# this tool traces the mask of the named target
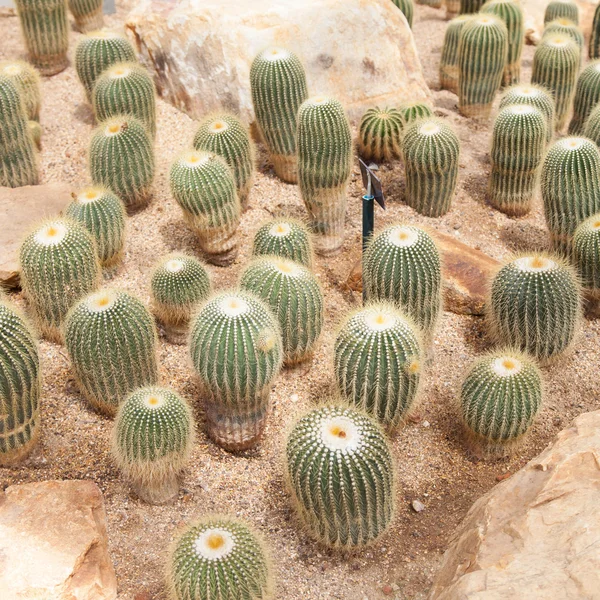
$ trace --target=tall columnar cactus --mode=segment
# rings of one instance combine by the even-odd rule
[[[31,121],[39,121],[39,116],[41,105],[41,94],[40,77],[38,73],[29,63],[19,60],[8,60],[4,61],[0,61],[0,75],[12,80],[20,95],[25,108],[27,119]]]
[[[490,156],[492,165],[489,186],[490,203],[499,210],[510,215],[524,215],[530,211],[540,166],[544,155],[546,145],[547,123],[543,114],[532,105],[518,104],[505,106],[499,113],[494,123],[492,147]]]
[[[151,197],[151,188],[155,172],[154,152],[151,137],[144,124],[134,117],[120,115],[111,118],[99,124],[92,134],[89,150],[89,169],[94,184],[105,186],[114,192],[123,202],[128,211],[134,211],[147,205]]]
[[[499,108],[501,110],[511,105],[528,105],[537,108],[544,116],[546,120],[546,142],[550,142],[554,134],[554,127],[555,117],[554,102],[551,93],[545,88],[539,85],[525,84],[513,86],[507,89],[500,101]]]
[[[458,94],[458,78],[459,74],[458,61],[458,53],[459,39],[462,29],[471,17],[471,15],[461,15],[451,20],[447,26],[443,42],[442,51],[440,61],[440,87],[454,93]]]
[[[151,292],[153,312],[163,327],[167,338],[171,343],[182,344],[186,342],[188,334],[189,322],[193,312],[198,305],[210,296],[211,286],[209,275],[203,264],[194,257],[179,253],[175,253],[162,257],[155,267],[151,276]]]
[[[418,120],[432,116],[434,115],[431,107],[428,103],[420,101],[404,102],[397,107],[402,117],[405,127]]]
[[[544,25],[559,18],[565,18],[570,20],[576,24],[579,24],[579,10],[577,4],[572,0],[551,0],[546,7],[544,18]]]
[[[501,345],[520,349],[527,352],[541,361],[547,361],[566,351],[573,342],[581,320],[580,290],[575,271],[556,256],[534,253],[516,258],[502,267],[492,281],[490,294],[487,304],[489,325],[493,334]]]
[[[39,360],[37,342],[27,321],[17,309],[0,297],[0,467],[10,466],[23,460],[33,448],[39,436],[39,401],[41,388]]]
[[[67,5],[66,0],[14,0],[21,24],[21,28],[28,52],[29,59],[42,75],[51,75],[63,71],[68,65],[67,55],[69,30],[67,16]]]
[[[404,15],[409,26],[409,28],[412,28],[413,21],[414,15],[414,4],[413,0],[391,0],[401,11]]]
[[[441,216],[450,210],[451,201],[455,191],[458,175],[459,140],[453,129],[443,120],[435,118],[427,118],[414,123],[407,128],[402,143],[402,150],[406,173],[406,203],[421,214],[432,217]]]
[[[241,206],[237,195],[233,173],[223,158],[215,154],[202,151],[190,150],[180,155],[171,166],[170,177],[170,185],[173,196],[182,209],[185,219],[198,236],[201,248],[209,262],[221,266],[230,264],[237,257],[238,245],[237,228],[240,222]]]
[[[269,555],[261,538],[243,522],[233,518],[218,516],[209,516],[193,523],[178,535],[169,551],[166,575],[168,600],[271,600],[273,596],[273,587]]]
[[[590,113],[585,123],[584,128],[584,136],[592,140],[600,148],[600,103]]]
[[[382,109],[375,107],[367,110],[362,117],[359,128],[357,143],[359,153],[367,160],[373,160],[377,162],[389,161],[399,157],[401,152],[400,148],[402,131],[404,124],[403,118],[397,109],[388,107]]]
[[[256,56],[250,69],[250,82],[253,105],[257,123],[273,163],[276,174],[284,181],[291,183],[298,183],[296,148],[297,116],[299,107],[308,97],[306,75],[302,64],[297,56],[289,50],[277,47],[269,47]]]
[[[573,256],[580,278],[583,287],[587,295],[596,300],[600,299],[600,212],[583,221],[576,229],[573,238]]]
[[[396,304],[411,317],[416,324],[424,333],[426,342],[431,340],[441,308],[441,261],[439,252],[431,236],[423,230],[411,225],[397,224],[386,228],[372,239],[365,253],[363,264],[363,282],[368,300],[387,300]]]
[[[594,15],[591,34],[589,44],[589,59],[594,60],[600,58],[600,3],[596,8]]]
[[[582,60],[585,41],[584,35],[581,28],[570,20],[565,18],[560,18],[548,23],[544,29],[543,35],[562,34],[571,37],[576,43],[580,51],[580,60]]]
[[[380,538],[390,525],[394,516],[395,472],[390,447],[375,420],[366,414],[345,406],[327,405],[310,412],[297,422],[287,439],[286,452],[287,479],[299,517],[308,530],[320,543],[331,548],[348,550],[369,544]]]
[[[72,308],[67,316],[64,329],[65,343],[80,390],[94,409],[111,416],[115,415],[119,406],[129,394],[140,387],[156,385],[158,381],[157,352],[157,334],[153,318],[140,300],[126,292],[114,289],[102,289],[85,297]]]
[[[235,291],[215,294],[200,308],[191,325],[189,343],[192,360],[209,397],[205,407],[209,434],[216,442],[227,450],[236,451],[256,446],[262,436],[270,406],[270,388],[281,367],[283,354],[281,334],[279,324],[267,305],[252,294],[244,291]]]
[[[62,342],[62,326],[68,311],[78,300],[99,287],[101,272],[94,241],[91,235],[84,226],[68,218],[57,218],[39,224],[32,233],[25,238],[20,249],[20,262],[21,284],[38,329],[43,336],[55,342]]]
[[[461,4],[461,0],[446,0],[445,4],[446,6],[446,14],[445,16],[446,20],[451,20],[457,17],[460,13]]]
[[[511,447],[520,441],[530,428],[542,404],[543,392],[541,372],[533,360],[526,355],[509,349],[501,349],[489,353],[476,360],[469,370],[463,382],[460,397],[460,414],[467,434],[476,452],[489,455],[500,455],[508,453]]]
[[[315,246],[318,253],[328,255],[340,251],[344,240],[344,227],[347,199],[346,194],[352,168],[352,140],[349,123],[342,105],[335,99],[323,96],[317,96],[309,99],[300,106],[298,113],[298,172],[300,191],[311,220],[310,224],[315,237]]]
[[[334,366],[337,385],[340,392],[354,404],[376,418],[385,426],[393,429],[403,422],[415,405],[420,385],[422,366],[425,356],[420,330],[391,303],[374,302],[368,304],[362,309],[348,316],[337,336],[334,349]]]
[[[188,403],[172,390],[158,387],[145,387],[135,391],[125,399],[119,408],[115,421],[112,434],[112,454],[118,467],[131,482],[135,492],[143,500],[151,504],[161,504],[167,502],[177,495],[179,487],[179,475],[189,460],[194,442],[194,418]]]
[[[474,14],[479,12],[484,3],[484,0],[460,0],[460,15],[467,14]]]
[[[585,123],[591,112],[600,102],[600,60],[596,60],[588,65],[581,73],[578,78],[574,100],[573,116],[568,129],[570,135],[583,135]]]
[[[312,268],[314,257],[313,247],[311,234],[305,224],[301,221],[294,219],[281,217],[264,223],[257,231],[254,237],[252,253],[255,256],[279,256],[296,262]]]
[[[257,257],[245,270],[241,276],[240,287],[260,298],[269,306],[279,323],[281,331],[285,365],[293,365],[311,358],[323,326],[324,316],[324,300],[320,286],[315,276],[307,267],[284,258],[272,257]]]
[[[80,32],[85,33],[89,31],[96,31],[102,28],[104,24],[103,15],[103,0],[68,0],[68,6],[75,20],[75,23]]]
[[[503,20],[490,14],[482,14],[472,17],[464,26],[460,34],[458,53],[459,83],[459,110],[464,116],[487,118],[490,113],[492,104],[502,82],[504,70],[507,63],[509,41],[507,28]]]

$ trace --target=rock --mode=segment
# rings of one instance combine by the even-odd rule
[[[116,576],[107,549],[106,517],[102,495],[96,484],[89,481],[49,481],[11,486],[0,494],[0,597],[4,600],[114,600],[117,596]]]
[[[18,251],[23,238],[36,222],[42,218],[55,216],[64,210],[71,200],[71,186],[65,183],[56,182],[33,186],[14,188],[0,187],[0,221],[3,225],[3,230],[0,239],[0,284],[9,287],[18,287],[19,283],[18,262]]]
[[[457,600],[461,599],[510,600],[523,597],[532,600],[576,600],[598,598],[600,593],[600,513],[597,509],[600,503],[600,410],[579,416],[571,427],[560,432],[553,443],[540,455],[477,501],[451,539],[430,595],[430,600]]]
[[[411,504],[412,508],[415,512],[419,513],[425,510],[425,506],[421,501],[417,500],[413,500]]]
[[[526,39],[527,43],[535,45],[539,42],[543,33],[544,25],[544,14],[549,0],[524,0],[522,4],[524,9],[525,19]],[[579,23],[583,30],[586,39],[589,39],[595,9],[598,0],[574,0],[579,8]],[[586,58],[587,56],[587,46],[584,50]]]
[[[196,119],[212,111],[226,109],[237,113],[249,123],[254,119],[249,84],[249,68],[256,54],[269,45],[284,46],[295,52],[305,65],[310,94],[327,94],[336,97],[346,108],[351,119],[358,120],[365,109],[373,105],[395,105],[404,101],[429,99],[430,94],[424,79],[411,32],[402,13],[388,0],[263,0],[184,0],[177,2],[142,0],[127,18],[126,30],[139,51],[141,61],[154,71],[156,84],[163,98]]]

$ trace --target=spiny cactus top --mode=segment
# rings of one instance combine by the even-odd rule
[[[314,256],[311,234],[305,224],[301,221],[284,217],[265,222],[255,234],[252,252],[253,256],[266,255],[280,256],[312,268]]]
[[[391,0],[401,11],[404,15],[410,28],[412,28],[414,13],[414,4],[413,0]]]
[[[555,116],[554,103],[552,95],[547,89],[541,86],[532,84],[522,84],[509,87],[500,100],[499,109],[502,109],[510,105],[521,104],[531,105],[538,109],[544,116],[547,122],[547,128],[546,141],[549,142],[552,138],[554,134],[554,126]]]
[[[4,61],[0,61],[0,74],[12,80],[20,93],[21,98],[24,104],[26,113],[28,120],[35,121],[39,121],[39,116],[41,104],[41,90],[40,77],[38,73],[29,63],[19,60],[8,60]]]
[[[544,18],[544,24],[548,23],[559,18],[566,18],[579,25],[579,10],[577,4],[572,0],[551,0],[546,7]]]
[[[596,60],[589,64],[581,73],[578,78],[574,100],[573,116],[569,126],[569,134],[574,135],[582,135],[584,130],[585,123],[593,108],[600,103],[600,60]]]
[[[562,34],[570,36],[577,44],[581,53],[581,59],[583,56],[583,51],[585,40],[583,32],[580,27],[567,18],[560,18],[548,23],[544,29],[543,35],[558,34]]]
[[[95,31],[103,27],[103,0],[68,0],[68,6],[74,18],[79,31],[83,33],[90,31]]]
[[[361,119],[357,141],[359,152],[366,160],[388,161],[399,157],[401,152],[400,141],[404,121],[400,111],[392,107],[381,108],[375,107],[367,110]]]
[[[444,37],[440,62],[440,85],[442,89],[446,89],[454,93],[458,93],[458,49],[460,33],[465,24],[472,16],[468,14],[459,16],[451,20],[448,24]]]
[[[397,107],[402,117],[405,126],[417,120],[433,116],[432,108],[426,102],[418,101],[404,102]]]
[[[583,221],[577,228],[573,237],[573,256],[580,276],[581,282],[587,293],[597,300],[600,296],[600,212]]]

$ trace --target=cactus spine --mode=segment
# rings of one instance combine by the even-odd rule
[[[29,63],[19,60],[0,61],[0,75],[6,77],[12,81],[19,92],[25,108],[27,119],[31,121],[39,121],[39,116],[41,105],[41,96],[40,77],[38,73]]]
[[[582,135],[584,130],[584,125],[592,110],[596,106],[600,103],[600,59],[588,65],[581,73],[578,79],[575,94],[573,116],[568,129],[570,135]]]
[[[594,60],[600,58],[600,5],[598,5],[595,10],[592,27],[589,44],[589,56],[590,60]]]
[[[267,222],[260,227],[254,237],[252,253],[255,256],[279,256],[301,264],[312,269],[314,256],[311,234],[303,222],[288,218],[279,218]]]
[[[578,47],[580,51],[580,60],[583,60],[583,50],[585,42],[584,34],[580,27],[568,19],[560,18],[548,23],[544,29],[543,35],[562,34],[571,37]]]
[[[68,0],[68,6],[75,20],[75,23],[80,32],[85,33],[89,31],[95,31],[100,29],[104,26],[103,15],[103,4],[102,0]]]
[[[588,296],[596,300],[600,299],[600,214],[595,214],[580,224],[575,231],[573,238],[573,255],[580,277],[581,282]]]
[[[413,29],[412,28],[413,21],[414,15],[414,4],[413,0],[391,0],[401,11],[404,15],[408,24],[409,28]]]
[[[40,152],[42,145],[42,129],[38,121],[28,121],[28,131],[31,139],[36,149]]]
[[[360,154],[367,160],[373,160],[377,162],[391,161],[392,159],[399,158],[401,150],[400,142],[404,121],[398,109],[387,107],[383,109],[375,107],[367,110],[364,114],[360,123],[357,143]]]
[[[600,103],[590,113],[585,123],[584,128],[584,136],[588,138],[593,141],[596,145],[600,147]]]
[[[577,4],[571,0],[551,0],[547,5],[544,16],[544,24],[546,24],[560,18],[564,18],[568,19],[577,25],[579,24],[579,10]]]
[[[462,29],[472,16],[470,15],[461,15],[451,20],[448,25],[445,32],[440,62],[440,87],[458,95],[458,78],[459,74],[458,61],[458,53],[459,39]]]
[[[554,125],[555,119],[554,102],[552,96],[546,89],[540,86],[529,84],[523,84],[510,87],[502,97],[500,101],[499,108],[501,110],[511,105],[528,105],[536,108],[544,115],[546,122],[546,142],[550,142],[554,134]]]

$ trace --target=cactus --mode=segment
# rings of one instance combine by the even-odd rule
[[[277,176],[287,183],[298,183],[296,148],[297,116],[299,107],[308,97],[305,69],[297,56],[287,49],[270,46],[255,57],[250,70],[250,85],[256,121],[271,158]]]
[[[0,61],[0,75],[6,77],[12,81],[17,89],[23,102],[27,119],[31,121],[39,121],[39,117],[41,105],[41,92],[40,77],[38,73],[29,63],[19,60]]]
[[[423,5],[428,6],[432,8],[441,8],[443,1],[444,0],[417,0],[417,3]]]
[[[392,522],[394,511],[395,486],[394,467],[390,448],[376,421],[366,414],[345,406],[327,405],[310,412],[296,423],[287,440],[286,448],[288,484],[300,519],[314,537],[322,544],[332,548],[349,550],[369,544],[380,538]]]
[[[412,28],[413,21],[414,15],[414,4],[413,0],[391,0],[400,10],[404,15],[408,24],[409,28],[413,29]]]
[[[459,16],[460,12],[461,0],[446,0],[445,4],[446,6],[446,14],[445,16],[446,20],[451,20]]]
[[[134,62],[121,62],[113,65],[104,70],[96,80],[92,93],[92,100],[93,108],[97,121],[101,122],[119,115],[129,115],[134,117],[144,124],[154,140],[156,132],[155,86],[151,76],[145,68]]]
[[[102,267],[109,272],[113,269],[122,261],[125,238],[126,214],[123,204],[117,196],[107,189],[100,187],[89,187],[84,189],[78,194],[73,196],[73,200],[67,208],[65,214],[83,225],[90,233],[95,241],[99,259]]]
[[[584,136],[588,138],[593,141],[600,148],[600,104],[591,111],[584,125]]]
[[[374,300],[387,300],[396,304],[408,315],[425,334],[426,341],[431,340],[441,308],[441,261],[439,252],[431,236],[423,230],[411,225],[397,224],[386,228],[373,238],[366,249],[363,261],[363,283],[367,298]]]
[[[533,106],[539,110],[544,116],[546,120],[546,142],[550,142],[553,138],[555,117],[554,102],[551,94],[548,90],[541,86],[529,84],[523,84],[509,87],[500,100],[499,109],[501,110],[511,105],[521,104]]]
[[[534,253],[516,258],[502,267],[492,281],[490,295],[486,304],[488,312],[488,321],[493,334],[501,345],[520,349],[545,362],[566,351],[573,342],[581,320],[580,292],[576,274],[572,268],[556,256]]]
[[[417,120],[433,116],[433,112],[431,108],[426,102],[414,101],[400,104],[398,108],[403,120],[404,126],[405,127]]]
[[[477,359],[470,368],[463,382],[460,397],[460,414],[467,433],[473,444],[477,454],[496,455],[506,454],[510,448],[520,441],[530,428],[542,404],[543,393],[541,372],[535,363],[527,356],[509,349],[501,349],[489,353]]]
[[[262,436],[270,406],[270,388],[281,367],[283,352],[281,335],[279,325],[267,305],[252,294],[242,291],[233,291],[215,294],[202,306],[192,322],[189,342],[192,361],[209,397],[206,404],[206,413],[208,433],[216,442],[227,450],[236,451],[255,446]]]
[[[132,392],[140,387],[156,385],[158,381],[157,353],[157,334],[152,316],[140,300],[126,292],[114,289],[102,289],[85,297],[70,310],[66,318],[64,330],[65,343],[80,390],[94,409],[109,416],[115,415],[121,402]]]
[[[278,321],[281,329],[285,365],[293,365],[311,358],[323,326],[324,314],[324,301],[322,291],[316,278],[307,267],[284,258],[272,256],[255,258],[241,275],[240,287],[262,299],[271,309]]]
[[[31,139],[35,147],[39,151],[41,151],[42,143],[42,129],[40,124],[36,121],[28,121],[28,131]]]
[[[113,31],[103,29],[84,36],[77,45],[75,53],[75,66],[79,79],[83,86],[88,100],[91,104],[94,84],[103,71],[114,64],[124,62],[136,62],[135,50],[129,41],[121,35]]]
[[[433,117],[417,121],[407,128],[403,139],[402,148],[406,174],[406,203],[421,214],[432,217],[438,217],[450,211],[451,201],[455,191],[458,175],[459,143],[458,137],[452,128],[442,120]]]
[[[37,342],[27,321],[13,306],[0,297],[0,467],[6,467],[18,463],[30,453],[39,436],[39,400],[41,388],[40,369]]]
[[[189,460],[194,442],[194,418],[188,403],[176,393],[166,388],[154,387],[145,387],[135,391],[123,401],[119,408],[112,431],[112,455],[118,467],[131,482],[136,493],[142,500],[151,504],[163,504],[177,495],[179,487],[179,475]]]
[[[316,234],[315,241],[316,252],[323,255],[333,254],[341,250],[344,238],[344,224],[346,212],[346,191],[352,168],[352,140],[349,123],[343,108],[337,100],[323,96],[317,96],[309,99],[300,106],[298,113],[298,175],[301,194],[311,219],[311,229]]]
[[[314,255],[311,234],[303,222],[289,218],[278,218],[265,223],[259,228],[254,237],[252,253],[255,256],[280,256],[304,265],[309,268],[313,267]]]
[[[546,24],[560,18],[564,18],[568,19],[577,25],[579,24],[579,10],[577,4],[571,0],[551,0],[546,7],[544,18],[544,24]]]
[[[458,95],[458,78],[459,74],[458,63],[458,52],[459,38],[463,27],[470,19],[472,15],[461,15],[451,20],[446,29],[445,33],[440,61],[440,85],[441,89],[446,89]]]
[[[103,0],[68,0],[69,9],[74,17],[76,26],[80,32],[85,33],[89,31],[95,31],[100,29],[104,26],[103,15]]]
[[[93,238],[84,226],[68,218],[57,218],[38,224],[34,231],[25,238],[20,249],[20,268],[21,284],[38,329],[45,338],[58,343],[62,342],[62,326],[68,311],[77,301],[97,288],[100,283],[100,267]]]
[[[94,184],[105,186],[120,197],[128,211],[134,211],[147,205],[151,197],[151,188],[155,171],[154,152],[150,136],[145,126],[138,120],[133,117],[119,115],[100,123],[92,134],[89,151],[89,169]]]
[[[401,113],[397,109],[387,107],[383,109],[376,107],[366,110],[360,122],[357,144],[360,154],[367,160],[373,160],[377,162],[384,162],[399,158],[401,150],[400,145],[402,130],[404,123]]]
[[[161,258],[154,269],[151,278],[151,294],[153,311],[158,320],[163,326],[167,339],[171,342],[177,344],[184,344],[187,339],[189,324],[194,309],[210,295],[211,285],[209,275],[203,264],[194,257],[178,253],[174,253]]]
[[[63,71],[68,65],[67,55],[69,30],[67,16],[67,6],[65,0],[15,0],[15,3],[30,61],[42,75],[49,76]]]
[[[222,516],[209,516],[193,523],[180,533],[170,548],[167,567],[166,580],[169,600],[271,600],[273,596],[270,559],[262,539],[243,522],[233,518]]]
[[[208,117],[201,122],[195,135],[193,145],[196,150],[210,152],[223,157],[233,172],[238,195],[243,211],[248,207],[248,196],[253,181],[255,166],[255,149],[248,130],[236,116],[224,113]]]
[[[394,305],[383,302],[368,303],[363,309],[348,316],[336,338],[334,350],[334,368],[338,389],[355,405],[370,414],[392,430],[402,423],[415,406],[420,385],[422,363],[425,357],[420,332]]]
[[[185,219],[198,236],[201,248],[209,262],[221,266],[230,264],[237,257],[238,247],[237,228],[240,222],[241,206],[236,193],[235,182],[233,173],[223,158],[208,152],[189,150],[180,155],[171,166],[170,175],[170,188],[173,196],[182,209]]]
[[[590,60],[594,60],[600,58],[600,3],[595,10],[592,27],[589,44],[589,56]]]
[[[585,41],[584,34],[580,27],[568,19],[563,18],[559,18],[547,24],[544,29],[543,36],[555,34],[560,34],[569,36],[575,41],[580,51],[580,62],[583,58],[583,52]]]
[[[490,204],[499,210],[509,215],[521,216],[530,211],[540,166],[545,152],[547,129],[547,123],[543,114],[532,105],[518,104],[505,106],[499,113],[494,123],[491,157],[492,168],[489,185]]]
[[[463,15],[479,13],[480,10],[483,5],[485,0],[460,0],[460,14]]]
[[[574,100],[573,116],[568,129],[570,135],[582,135],[584,131],[584,125],[592,110],[596,106],[600,103],[600,59],[589,64],[581,73],[578,78]]]
[[[583,221],[576,229],[573,238],[573,258],[580,276],[580,280],[585,291],[589,297],[595,300],[600,299],[600,212]]]

